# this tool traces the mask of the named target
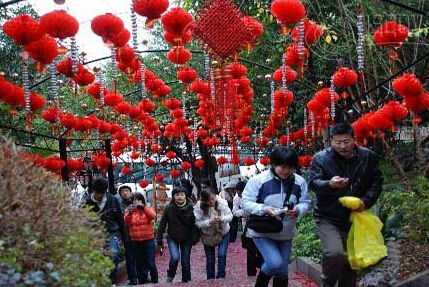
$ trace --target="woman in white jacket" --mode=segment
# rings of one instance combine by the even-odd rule
[[[206,188],[201,193],[201,200],[197,202],[194,208],[195,222],[197,227],[201,229],[204,232],[210,232],[212,226],[219,225],[222,233],[222,238],[220,243],[218,246],[218,268],[216,277],[215,275],[215,250],[216,246],[210,246],[203,243],[206,256],[206,267],[207,279],[225,278],[226,260],[230,234],[229,232],[230,228],[229,224],[233,217],[232,213],[228,206],[227,202],[223,199],[215,194],[210,188]]]

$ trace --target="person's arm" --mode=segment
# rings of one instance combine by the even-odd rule
[[[257,197],[259,190],[260,184],[258,180],[254,177],[248,181],[248,182],[242,194],[242,206],[244,211],[250,214],[261,215],[265,214],[265,205],[261,203],[257,203]]]
[[[240,208],[240,199],[238,195],[235,195],[233,199],[233,207],[232,212],[234,216],[239,217],[243,217],[245,212],[244,211],[244,210]]]
[[[233,217],[233,215],[229,207],[228,208],[228,204],[225,200],[218,198],[217,200],[223,201],[221,204],[223,208],[222,207],[220,218],[221,222],[228,222],[228,223],[232,221]]]
[[[156,241],[158,245],[162,245],[163,238],[163,234],[166,228],[167,224],[167,213],[169,208],[169,204],[165,209],[159,224],[158,227],[156,239]]]
[[[373,166],[374,168],[373,172],[370,174],[372,175],[370,188],[366,191],[364,195],[361,199],[365,205],[364,208],[367,209],[371,208],[375,203],[381,193],[382,189],[383,180],[383,176],[378,164],[378,159],[377,155],[371,153],[370,157],[369,166]]]
[[[153,220],[156,218],[156,214],[154,210],[150,207],[146,205],[144,209],[144,212],[148,219]]]
[[[193,212],[195,217],[195,224],[198,228],[202,229],[201,228],[209,227],[210,225],[210,219],[204,219],[203,212],[200,207],[198,202],[197,204],[194,208]]]
[[[307,213],[309,209],[311,204],[311,200],[308,193],[308,186],[306,181],[304,180],[301,184],[300,186],[301,190],[301,196],[297,205],[298,216],[302,216],[306,214]]]
[[[309,180],[309,188],[313,190],[316,194],[317,195],[321,195],[329,193],[333,192],[332,191],[330,184],[330,179],[326,179],[324,175],[323,168],[320,157],[319,155],[315,155],[311,163],[310,175]]]

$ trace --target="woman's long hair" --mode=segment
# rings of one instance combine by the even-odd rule
[[[210,197],[213,193],[214,196],[215,194],[211,188],[204,188],[201,192],[201,194],[200,207],[203,212],[203,213],[206,217],[209,213],[209,212],[210,204],[209,206]],[[214,210],[218,210],[218,201],[216,200],[214,208],[216,209]]]

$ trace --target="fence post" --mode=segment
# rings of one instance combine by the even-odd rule
[[[65,166],[61,169],[61,176],[63,181],[67,183],[68,183],[69,178],[68,175],[67,156],[67,148],[66,139],[64,138],[60,138],[59,140],[60,158],[65,162]]]

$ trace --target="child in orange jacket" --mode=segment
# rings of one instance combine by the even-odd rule
[[[144,196],[140,193],[135,193],[132,198],[133,204],[126,209],[124,217],[125,224],[129,229],[129,233],[136,260],[137,269],[137,273],[139,284],[142,284],[150,282],[157,283],[158,281],[158,274],[155,262],[155,249],[154,230],[151,222],[156,218],[156,213],[151,207],[146,204]],[[148,275],[149,271],[151,279],[149,282],[148,278]]]

